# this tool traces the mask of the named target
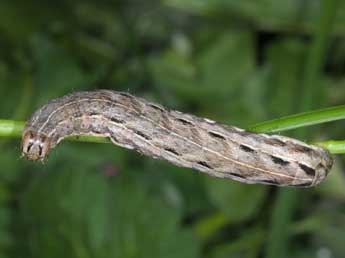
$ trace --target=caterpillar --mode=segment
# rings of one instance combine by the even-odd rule
[[[22,155],[30,160],[43,160],[54,147],[67,136],[93,135],[109,138],[113,144],[137,151],[145,155],[165,160],[181,167],[191,168],[208,174],[212,176],[231,179],[246,183],[258,183],[282,186],[309,187],[317,185],[325,179],[333,164],[333,160],[329,152],[323,148],[307,144],[295,139],[278,135],[272,135],[250,132],[237,127],[220,124],[207,118],[203,118],[173,110],[169,110],[162,106],[124,92],[119,92],[108,90],[98,90],[94,91],[75,92],[50,101],[35,112],[28,121],[23,132],[21,145]]]

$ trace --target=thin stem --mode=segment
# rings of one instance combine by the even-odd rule
[[[341,141],[337,141],[331,140],[330,141],[316,142],[312,144],[317,145],[329,150],[332,154],[344,154],[345,152],[345,140]]]
[[[17,121],[11,120],[0,119],[0,136],[7,137],[17,137],[21,136],[23,130],[25,125],[25,123],[21,121]]]
[[[21,121],[8,120],[0,119],[0,137],[20,137],[25,126],[25,122]],[[76,141],[88,142],[103,143],[108,143],[111,141],[108,139],[103,137],[91,136],[72,136],[67,138],[67,140]]]
[[[340,106],[330,107],[328,108],[316,110],[308,112],[304,112],[267,121],[249,127],[249,130],[257,132],[264,132],[266,133],[279,132],[299,128],[327,122],[334,121],[342,119],[345,119],[345,104]]]

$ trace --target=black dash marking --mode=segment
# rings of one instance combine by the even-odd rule
[[[294,145],[294,150],[297,152],[309,153],[313,151],[312,149],[306,146],[300,145],[296,145],[295,147]]]
[[[42,156],[42,153],[43,149],[41,145],[37,146],[39,147],[39,156]]]
[[[286,143],[281,140],[280,140],[276,138],[267,138],[269,139],[265,139],[265,142],[268,144],[275,146],[286,146]]]
[[[148,104],[148,106],[152,107],[152,108],[162,112],[166,111],[164,109],[156,105],[152,104]]]
[[[312,176],[314,177],[316,172],[315,170],[303,164],[299,164],[299,167],[305,171],[307,175]]]
[[[259,182],[273,185],[279,185],[276,181],[270,180],[260,180]]]
[[[209,131],[208,133],[210,136],[224,140],[225,140],[227,139],[223,136],[215,132]]]
[[[280,158],[275,156],[271,156],[273,162],[280,165],[285,166],[289,164],[289,162],[284,160]]]
[[[228,174],[232,176],[240,178],[245,179],[246,177],[239,174],[233,173],[229,173],[231,172],[227,173]]]
[[[179,156],[182,155],[178,153],[178,152],[171,148],[164,148],[165,150],[169,152],[174,154],[175,155]]]
[[[186,120],[181,118],[177,118],[177,121],[179,121],[186,125],[194,125],[192,123]]]
[[[150,140],[150,137],[139,131],[136,130],[133,132],[140,136],[146,139],[146,140]]]
[[[129,98],[132,98],[132,95],[126,93],[120,92],[119,95]]]
[[[121,124],[125,122],[114,117],[111,117],[110,120],[116,123],[120,123]]]
[[[27,147],[27,152],[29,152],[33,145],[33,143],[29,143]]]
[[[198,161],[197,163],[202,166],[206,167],[210,169],[212,169],[212,167],[207,163],[203,161]]]
[[[295,185],[297,187],[310,187],[312,184],[312,182],[306,182],[308,183],[303,183]]]
[[[240,148],[240,149],[244,150],[243,151],[252,153],[256,151],[255,150],[245,145],[242,145],[241,143]]]

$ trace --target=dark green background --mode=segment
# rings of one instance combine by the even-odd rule
[[[235,1],[228,0],[103,1],[0,1],[0,7],[0,117],[5,119],[26,120],[32,112],[49,100],[73,91],[103,88],[129,92],[178,110],[206,117],[225,123],[244,127],[269,119],[298,112],[345,103],[345,1],[257,0]],[[159,258],[297,257],[345,257],[345,180],[341,156],[337,157],[335,165],[328,179],[317,188],[296,190],[259,185],[247,185],[225,180],[211,178],[192,170],[179,168],[162,161],[153,160],[128,150],[108,144],[65,142],[53,151],[44,164],[30,162],[20,159],[19,139],[1,138],[0,143],[0,257],[53,258],[70,257]],[[302,140],[344,139],[343,121],[295,131],[294,135]]]

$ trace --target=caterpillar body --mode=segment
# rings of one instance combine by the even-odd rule
[[[312,187],[323,181],[332,167],[333,160],[328,151],[320,147],[307,144],[295,139],[278,135],[258,134],[232,126],[223,125],[206,118],[202,118],[172,110],[127,93],[107,90],[92,91],[77,92],[52,100],[35,112],[27,123],[22,136],[22,153],[28,160],[43,160],[54,147],[67,136],[80,135],[93,135],[107,137],[115,144],[126,148],[133,149],[141,153],[152,157],[166,160],[178,166],[192,168],[217,177],[233,179],[245,183],[260,183],[281,186]]]

